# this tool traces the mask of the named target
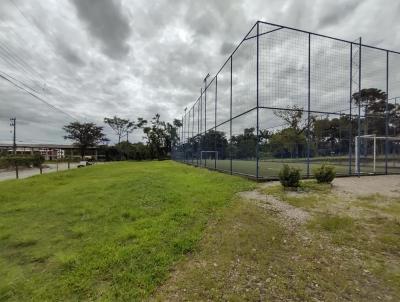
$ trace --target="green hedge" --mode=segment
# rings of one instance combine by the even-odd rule
[[[0,158],[0,168],[8,168],[15,167],[16,165],[20,167],[36,167],[40,168],[42,165],[44,161],[44,157],[39,154],[35,154],[32,156],[28,156],[10,155],[3,157]]]

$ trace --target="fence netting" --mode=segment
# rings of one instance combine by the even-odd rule
[[[240,174],[263,179],[276,179],[284,163],[299,168],[304,177],[311,177],[313,169],[326,163],[335,166],[337,175],[391,174],[400,172],[400,53],[362,44],[360,40],[348,41],[258,21],[213,78],[206,78],[199,98],[183,115],[179,142],[172,151],[172,159],[190,164],[235,174]]]

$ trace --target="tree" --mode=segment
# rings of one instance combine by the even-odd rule
[[[64,136],[64,139],[68,139],[74,141],[74,144],[78,147],[80,151],[81,157],[83,159],[85,152],[88,148],[93,147],[100,143],[108,141],[108,140],[103,132],[103,127],[95,125],[94,123],[88,123],[72,122],[69,124],[64,126],[63,130],[68,134]]]
[[[40,174],[42,174],[43,164],[45,162],[45,158],[40,154],[39,153],[35,153],[32,158],[32,165],[35,167],[39,168],[40,172]]]
[[[384,92],[376,88],[365,88],[360,91],[353,94],[353,100],[356,105],[364,108],[364,117],[363,121],[364,127],[364,135],[368,134],[369,123],[371,125],[375,132],[375,134],[384,134],[385,124],[385,118],[386,104],[387,94]],[[390,104],[391,107],[395,105]]]
[[[114,118],[104,118],[104,123],[105,123],[112,128],[117,135],[118,137],[118,143],[122,142],[121,141],[121,137],[131,132],[135,129],[135,123],[130,121],[128,120],[130,119],[123,119],[116,116],[112,117]]]
[[[142,128],[147,124],[147,120],[144,119],[140,117],[137,120],[137,122],[132,122],[133,124],[133,126],[128,129],[127,129],[126,133],[127,137],[127,142],[129,142],[128,137],[128,135],[134,131],[135,130]]]
[[[160,120],[160,114],[157,113],[152,119],[149,126],[142,128],[145,134],[147,139],[147,144],[152,158],[163,159],[170,153],[173,146],[176,146],[178,140],[179,140],[177,132],[177,126],[181,126],[180,121],[174,120],[173,124],[167,123]]]
[[[290,107],[288,105],[287,109],[274,110],[273,112],[277,117],[281,118],[288,127],[294,129],[298,135],[299,134],[302,133],[307,127],[307,123],[303,121],[302,122],[303,112],[303,108],[296,105]]]
[[[236,135],[231,137],[232,149],[233,156],[236,158],[245,159],[250,159],[256,157],[257,135],[254,133],[256,128],[252,127],[250,128],[245,128],[243,134]]]
[[[300,157],[304,155],[305,146],[306,144],[306,138],[304,133],[299,133],[294,129],[289,127],[276,132],[272,134],[269,142],[271,151],[275,157]]]

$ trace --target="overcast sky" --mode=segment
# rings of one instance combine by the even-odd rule
[[[51,0],[32,1],[24,0],[1,0],[0,5],[0,74],[13,77],[13,82],[30,86],[38,96],[67,113],[61,113],[13,86],[0,78],[0,141],[10,141],[9,117],[16,116],[18,124],[18,140],[22,142],[63,142],[61,126],[76,118],[83,121],[91,121],[101,124],[104,117],[116,115],[132,119],[143,117],[149,119],[156,113],[160,113],[163,120],[171,120],[182,115],[183,109],[193,103],[198,97],[203,78],[208,72],[213,76],[257,19],[313,31],[353,41],[362,35],[364,43],[400,51],[400,2],[396,0],[303,0],[268,0],[234,1],[230,0],[200,1],[175,0],[157,1],[133,0]],[[107,134],[113,139],[112,132],[106,128]],[[134,137],[137,141],[142,135],[138,133]]]

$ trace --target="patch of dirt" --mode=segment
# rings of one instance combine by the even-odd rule
[[[354,177],[336,178],[333,183],[333,188],[334,192],[340,193],[348,195],[353,195],[358,196],[367,195],[378,194],[391,197],[400,197],[400,175],[384,175],[380,176],[372,176]]]
[[[264,208],[275,212],[283,218],[283,221],[287,226],[292,227],[305,223],[309,218],[309,213],[301,209],[281,201],[278,199],[270,195],[265,195],[255,190],[253,191],[242,192],[238,193],[241,198],[248,200],[256,201],[258,205]]]

